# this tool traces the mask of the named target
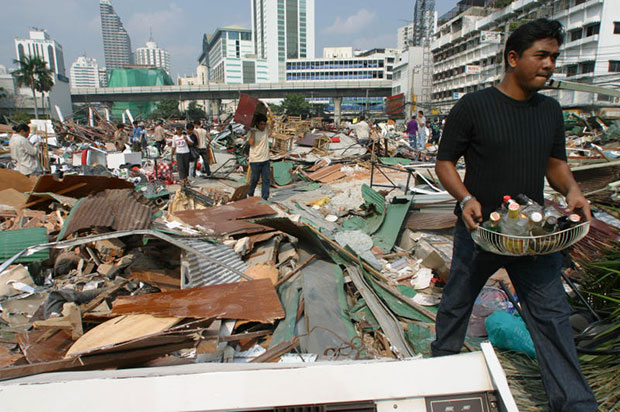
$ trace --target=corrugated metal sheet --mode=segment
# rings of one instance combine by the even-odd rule
[[[69,175],[59,180],[52,175],[42,175],[37,181],[31,191],[35,193],[47,193],[51,192],[75,198],[80,198],[110,189],[133,189],[134,185],[128,181],[114,177],[99,176]],[[51,201],[51,199],[44,199],[32,193],[28,198],[27,203],[33,202],[35,200],[43,200],[30,208],[42,210],[46,210],[47,206]]]
[[[219,265],[205,260],[193,253],[184,251],[181,257],[182,272],[181,275],[181,285],[182,289],[204,286],[227,283],[239,282],[242,278],[237,274]],[[221,244],[216,244],[196,239],[183,239],[181,238],[177,240],[199,251],[204,254],[243,273],[248,267],[231,247]]]
[[[148,229],[152,224],[152,216],[155,210],[145,203],[146,199],[142,200],[140,195],[130,189],[115,189],[104,191],[80,200],[72,210],[59,236],[59,241],[80,230],[95,227],[107,227],[118,230]]]
[[[4,231],[0,232],[0,261],[5,261],[28,247],[48,243],[47,230],[44,226],[24,229]],[[25,262],[30,262],[49,259],[49,249],[44,249],[28,256],[23,256],[17,259],[14,263]]]

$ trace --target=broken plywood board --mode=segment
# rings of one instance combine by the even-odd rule
[[[21,193],[28,192],[32,191],[33,188],[37,179],[32,177],[30,178],[15,170],[5,169],[0,169],[0,190],[3,190],[11,188],[16,190]]]
[[[0,204],[10,206],[14,208],[18,208],[22,206],[26,203],[28,196],[21,192],[13,188],[8,188],[0,191]]]
[[[91,352],[95,350],[100,350],[108,348],[121,343],[127,342],[159,333],[166,330],[180,322],[182,319],[175,317],[155,317],[151,315],[143,314],[137,315],[126,315],[117,317],[109,320],[97,326],[89,331],[76,341],[67,352],[66,357],[73,357]]]
[[[244,272],[246,274],[255,280],[260,279],[269,279],[274,285],[278,282],[279,272],[275,266],[263,263],[255,265],[252,266]]]
[[[116,314],[136,314],[143,313],[158,316],[163,316],[249,320],[264,323],[272,323],[276,320],[283,318],[285,314],[271,281],[267,279],[208,286],[182,290],[127,297],[119,297],[114,303],[112,312]]]
[[[407,219],[406,224],[407,228],[414,230],[437,230],[451,228],[455,226],[457,220],[457,216],[450,212],[445,213],[441,212],[435,213],[426,213],[423,212],[419,213],[414,213]]]
[[[28,362],[33,363],[45,362],[62,359],[68,350],[74,342],[71,338],[71,331],[58,330],[46,340],[41,338],[49,332],[45,331],[35,330],[32,331],[18,334],[17,339],[18,343]]]

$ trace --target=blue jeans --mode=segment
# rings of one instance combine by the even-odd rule
[[[250,163],[251,170],[250,187],[248,195],[253,197],[259,178],[263,177],[262,180],[261,197],[265,200],[267,200],[269,196],[270,180],[270,176],[271,172],[270,167],[270,161],[268,160],[263,162],[254,162]]]
[[[503,266],[509,274],[522,306],[522,312],[536,350],[542,379],[548,398],[550,411],[597,411],[597,402],[580,369],[569,319],[571,309],[566,299],[560,275],[562,260],[560,253],[539,256],[507,257],[485,252],[475,245],[460,217],[455,228],[452,265],[448,282],[444,289],[436,321],[436,339],[431,345],[433,357],[459,353],[463,345],[469,318],[476,298],[489,277]]]

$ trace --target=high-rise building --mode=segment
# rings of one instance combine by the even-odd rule
[[[314,0],[251,0],[251,7],[255,52],[259,59],[265,59],[269,67],[269,78],[271,82],[284,81],[286,74],[286,59],[294,59],[315,58],[315,4]]]
[[[432,77],[433,71],[432,60],[433,56],[430,50],[430,46],[432,38],[436,25],[435,0],[416,0],[414,8],[413,36],[412,38],[413,46],[419,47],[423,47],[423,58],[420,76],[422,84],[421,93],[416,96],[416,101],[424,108],[430,104],[432,88]]]
[[[98,72],[99,77],[99,81],[100,87],[107,87],[108,85],[108,77],[107,73],[106,68],[104,65],[103,67],[99,67],[99,74]]]
[[[131,43],[130,38],[121,21],[119,16],[115,13],[110,0],[100,0],[100,10],[102,31],[104,48],[105,66],[108,73],[113,69],[118,68],[123,68],[124,66],[132,63]]]
[[[252,34],[250,29],[237,26],[219,27],[213,35],[205,35],[203,43],[203,52],[198,60],[200,64],[208,67],[209,81],[215,83],[236,84],[269,82],[268,65],[266,60],[258,57],[254,52],[254,45],[252,41]]]
[[[170,75],[170,57],[168,51],[158,47],[156,42],[152,38],[146,43],[146,47],[138,48],[135,53],[136,64],[141,65],[149,65],[164,69]]]
[[[100,87],[99,68],[96,59],[84,56],[79,56],[71,66],[70,71],[70,77],[71,87]]]
[[[447,114],[459,98],[467,93],[498,84],[504,76],[504,45],[511,32],[524,22],[540,18],[558,19],[566,29],[565,43],[560,47],[560,55],[557,60],[554,78],[608,86],[617,89],[620,82],[620,13],[616,0],[523,0],[509,4],[501,9],[473,5],[471,0],[466,8],[463,4],[441,17],[432,47],[434,66],[432,99],[434,107]],[[550,90],[543,93],[553,96],[565,107],[578,106],[613,105],[613,99],[605,95],[567,90]]]
[[[50,91],[44,93],[36,93],[36,104],[39,109],[56,117],[56,112],[50,109],[56,105],[65,113],[71,112],[71,101],[69,80],[65,73],[65,67],[63,49],[61,45],[50,37],[45,30],[37,29],[30,30],[28,39],[16,38],[15,41],[16,57],[19,61],[25,57],[37,57],[46,62],[47,66],[52,73],[53,86]],[[15,93],[23,101],[19,103],[19,107],[29,112],[34,112],[34,97],[29,87],[18,87],[16,84]]]
[[[28,39],[18,38],[15,39],[16,54],[19,60],[27,56],[32,57],[37,56],[47,63],[48,67],[52,73],[59,75],[63,79],[67,80],[65,72],[65,67],[63,49],[61,45],[50,37],[45,30],[34,28],[30,30]]]
[[[413,44],[413,23],[398,28],[397,37],[397,48],[404,52],[409,46]]]

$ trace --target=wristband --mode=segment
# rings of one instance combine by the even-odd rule
[[[475,197],[471,195],[468,195],[460,201],[459,205],[460,205],[461,210],[463,210],[465,205],[469,200],[474,199],[475,199]]]

